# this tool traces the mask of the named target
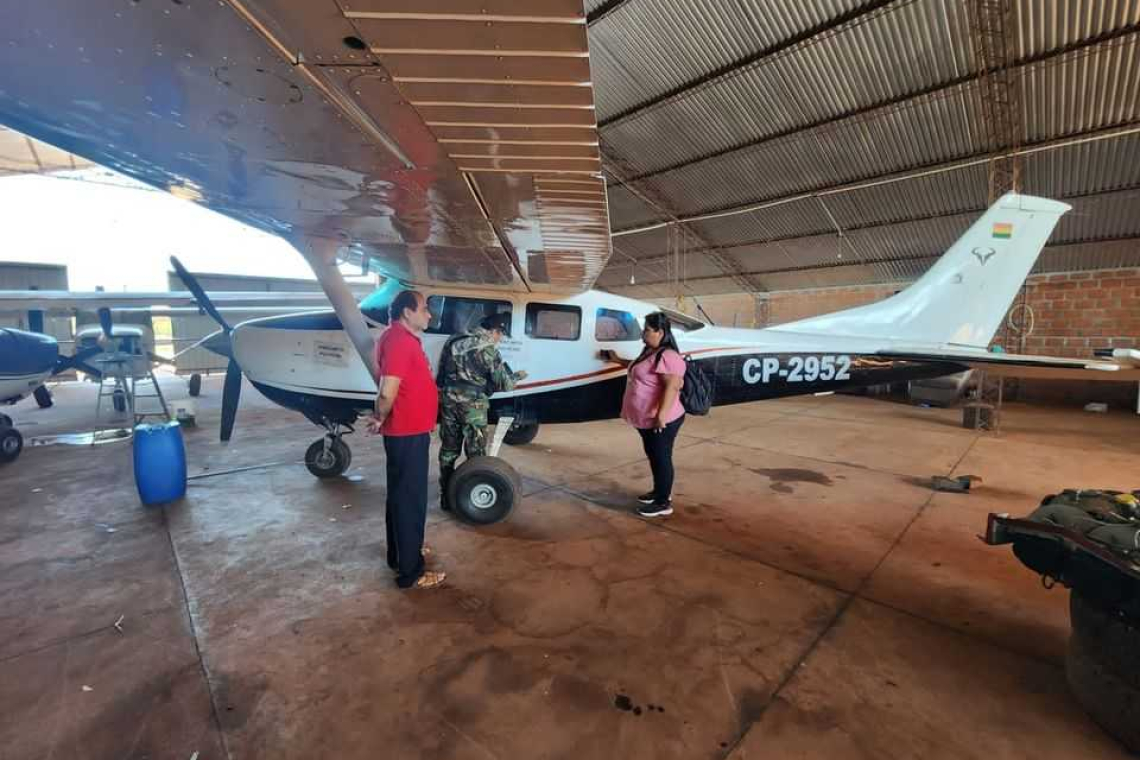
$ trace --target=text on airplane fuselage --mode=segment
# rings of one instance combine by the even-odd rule
[[[847,355],[816,355],[800,356],[794,355],[787,358],[785,364],[776,356],[748,359],[742,363],[742,372],[744,381],[749,384],[766,383],[777,380],[790,383],[801,382],[832,381],[841,381],[850,379],[851,358]]]

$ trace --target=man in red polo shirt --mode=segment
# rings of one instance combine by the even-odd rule
[[[389,326],[375,343],[375,363],[379,390],[373,415],[368,422],[369,431],[383,433],[387,468],[387,500],[386,504],[387,560],[389,567],[397,572],[397,585],[401,588],[430,588],[442,585],[445,573],[425,571],[423,552],[427,502],[430,435],[437,422],[438,394],[433,376],[419,336],[431,321],[424,294],[408,289],[399,293],[389,307]]]

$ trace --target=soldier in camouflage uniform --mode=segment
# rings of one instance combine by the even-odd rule
[[[496,392],[513,390],[517,382],[526,377],[526,371],[512,372],[502,359],[497,346],[503,335],[509,331],[510,315],[505,313],[485,317],[473,332],[453,337],[445,346],[440,361],[438,381],[440,392],[440,426],[441,448],[439,452],[441,505],[443,509],[449,509],[446,498],[447,486],[462,449],[466,450],[467,458],[486,455],[489,396]]]

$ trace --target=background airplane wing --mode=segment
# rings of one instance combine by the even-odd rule
[[[180,307],[197,307],[194,295],[188,291],[119,293],[109,292],[88,292],[25,290],[0,290],[0,312],[25,312],[30,310],[49,311],[68,311],[76,309],[96,310],[102,308],[116,310],[126,307],[145,308],[155,306]],[[211,300],[220,305],[233,307],[267,305],[318,308],[328,306],[328,298],[322,292],[301,292],[224,291],[209,293]]]
[[[1059,357],[997,353],[964,349],[949,349],[933,351],[926,349],[909,350],[904,347],[896,350],[876,352],[876,355],[888,358],[924,362],[954,363],[966,368],[983,370],[991,375],[1027,378],[1129,381],[1140,381],[1140,370],[1129,362],[1106,358],[1079,359]]]
[[[467,285],[498,289],[576,291],[590,287],[610,256],[607,199],[601,174],[582,0],[490,0],[477,4],[456,0],[357,0],[224,0],[220,2],[127,3],[116,0],[42,0],[8,7],[0,40],[0,123],[305,246],[311,237],[339,241],[350,258],[407,283]]]

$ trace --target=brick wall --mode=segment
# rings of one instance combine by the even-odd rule
[[[822,314],[851,308],[881,300],[904,288],[906,283],[898,284],[826,288],[797,291],[774,292],[767,295],[767,326],[776,325]]]
[[[1078,357],[1089,356],[1094,348],[1135,348],[1140,331],[1140,269],[1124,269],[1042,275],[1030,279],[1027,289],[1027,304],[1032,310],[1034,320],[1033,331],[1025,343],[1025,352]],[[1016,305],[1013,310],[1015,321],[1021,321]],[[1017,350],[1018,344],[1013,341],[1008,350]]]

